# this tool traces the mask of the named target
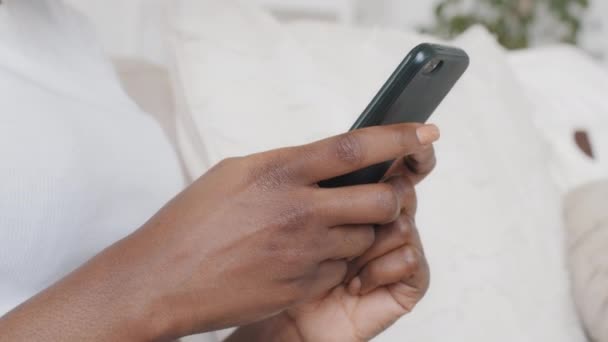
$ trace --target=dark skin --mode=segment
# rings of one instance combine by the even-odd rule
[[[350,262],[345,282],[320,298],[294,307],[273,318],[239,329],[227,342],[252,341],[292,341],[303,342],[314,341],[359,342],[371,340],[400,318],[413,310],[415,306],[424,296],[429,286],[430,275],[421,240],[415,223],[416,195],[413,186],[424,179],[434,169],[436,162],[432,146],[429,147],[396,162],[386,181],[397,189],[401,199],[402,210],[398,219],[387,224],[376,227],[375,243],[363,255]]]
[[[0,341],[169,341],[183,336],[234,326],[242,326],[228,341],[368,341],[413,309],[426,292],[429,282],[429,271],[414,220],[416,205],[414,185],[427,175],[436,164],[431,144],[439,138],[439,131],[432,125],[404,124],[364,129],[303,146],[293,147],[223,161],[170,202],[136,232],[108,248],[71,274],[0,319]],[[384,183],[322,190],[316,184],[321,181],[390,159],[399,159]]]

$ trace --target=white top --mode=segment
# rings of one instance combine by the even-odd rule
[[[157,122],[137,108],[122,90],[112,69],[98,49],[81,18],[53,0],[36,1],[10,0],[0,5],[0,132],[0,264],[0,315],[47,287],[106,247],[139,227],[184,186],[176,155]]]

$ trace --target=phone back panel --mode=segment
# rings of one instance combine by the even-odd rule
[[[469,57],[462,49],[426,43],[417,46],[406,57],[354,124],[351,130],[380,125],[386,125],[402,123],[423,123],[427,121],[469,66]],[[388,161],[352,173],[319,183],[323,187],[337,187],[380,182],[394,161]]]

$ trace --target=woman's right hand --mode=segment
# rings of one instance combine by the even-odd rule
[[[394,188],[386,183],[331,189],[319,188],[318,182],[388,160],[395,159],[414,153],[438,138],[438,131],[433,125],[402,124],[359,130],[303,146],[288,148],[222,161],[170,202],[139,230],[109,248],[55,287],[92,283],[96,284],[91,290],[97,297],[83,302],[94,306],[104,303],[119,312],[129,336],[148,340],[169,339],[227,327],[251,323],[278,313],[294,304],[322,295],[343,281],[347,270],[347,261],[363,254],[374,242],[374,225],[391,222],[399,216],[402,206]]]

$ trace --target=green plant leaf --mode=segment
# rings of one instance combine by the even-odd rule
[[[556,27],[554,32],[560,32],[565,27],[567,32],[561,37],[556,38],[560,41],[572,44],[576,44],[581,27],[581,12],[589,7],[589,0],[473,0],[474,6],[465,7],[465,2],[461,0],[441,0],[435,7],[435,22],[433,26],[421,28],[424,32],[436,34],[444,38],[451,38],[460,34],[476,24],[482,25],[495,35],[498,41],[507,48],[512,49],[524,48],[529,46],[534,25],[539,18],[539,8],[547,8],[542,13],[553,17]],[[524,1],[530,1],[527,5]]]

